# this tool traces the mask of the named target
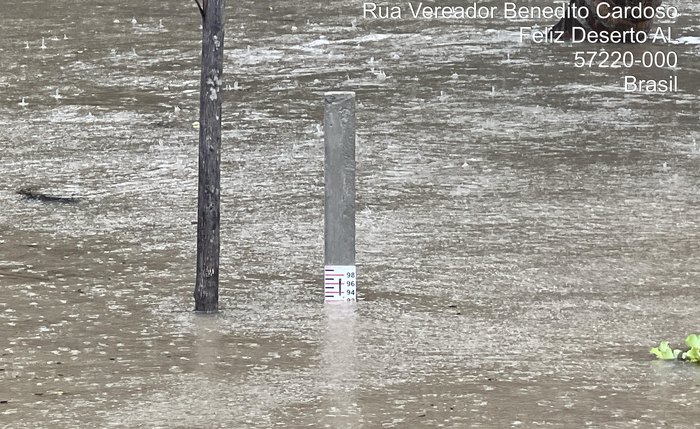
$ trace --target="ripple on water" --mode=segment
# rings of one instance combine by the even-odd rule
[[[194,4],[128,4],[100,1],[68,21],[59,3],[19,2],[2,21],[0,127],[2,188],[0,192],[0,339],[0,375],[4,388],[0,413],[12,427],[44,426],[197,426],[213,415],[227,427],[363,427],[588,425],[630,427],[662,424],[684,426],[698,389],[694,367],[650,361],[646,350],[662,338],[677,342],[695,327],[686,305],[697,298],[697,147],[697,72],[688,62],[676,72],[686,81],[683,92],[665,97],[621,94],[617,73],[572,69],[570,46],[542,48],[519,42],[518,29],[498,21],[470,25],[407,20],[391,24],[357,19],[353,2],[278,4],[244,1],[228,19],[223,119],[221,313],[211,317],[191,313],[194,277],[197,153],[199,22]],[[358,262],[360,302],[348,313],[320,304],[318,279],[323,255],[323,184],[322,93],[328,90],[356,90],[358,101]],[[685,62],[696,57],[697,5],[692,4],[673,47]],[[27,185],[56,196],[76,196],[78,205],[49,205],[26,201],[14,192]]]

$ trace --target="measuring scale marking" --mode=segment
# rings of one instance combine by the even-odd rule
[[[327,265],[324,270],[324,302],[356,302],[356,266]]]

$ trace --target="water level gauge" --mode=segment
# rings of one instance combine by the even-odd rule
[[[356,290],[357,282],[355,266],[335,265],[326,265],[324,275],[324,290],[325,302],[356,302]]]

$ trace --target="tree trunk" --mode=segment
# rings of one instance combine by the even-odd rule
[[[195,311],[214,312],[218,310],[219,265],[220,245],[220,177],[221,123],[222,101],[221,93],[223,64],[224,38],[224,0],[205,0],[201,9],[203,22],[202,45],[202,59],[200,97],[199,162],[198,203],[197,255],[196,285],[194,293],[195,301]]]

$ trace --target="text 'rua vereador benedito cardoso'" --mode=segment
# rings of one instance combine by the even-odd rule
[[[633,6],[621,6],[613,5],[603,2],[597,4],[593,11],[587,7],[573,4],[568,0],[560,0],[553,5],[543,6],[526,6],[512,2],[504,2],[502,6],[490,6],[480,5],[476,2],[469,3],[461,6],[456,5],[445,6],[420,2],[408,2],[396,5],[386,5],[375,2],[363,2],[362,15],[364,19],[459,19],[466,20],[503,18],[509,20],[540,19],[557,19],[566,18],[587,19],[593,12],[601,19],[660,19],[669,18],[674,19],[680,15],[677,7],[664,5],[654,6],[648,6],[641,3]]]

